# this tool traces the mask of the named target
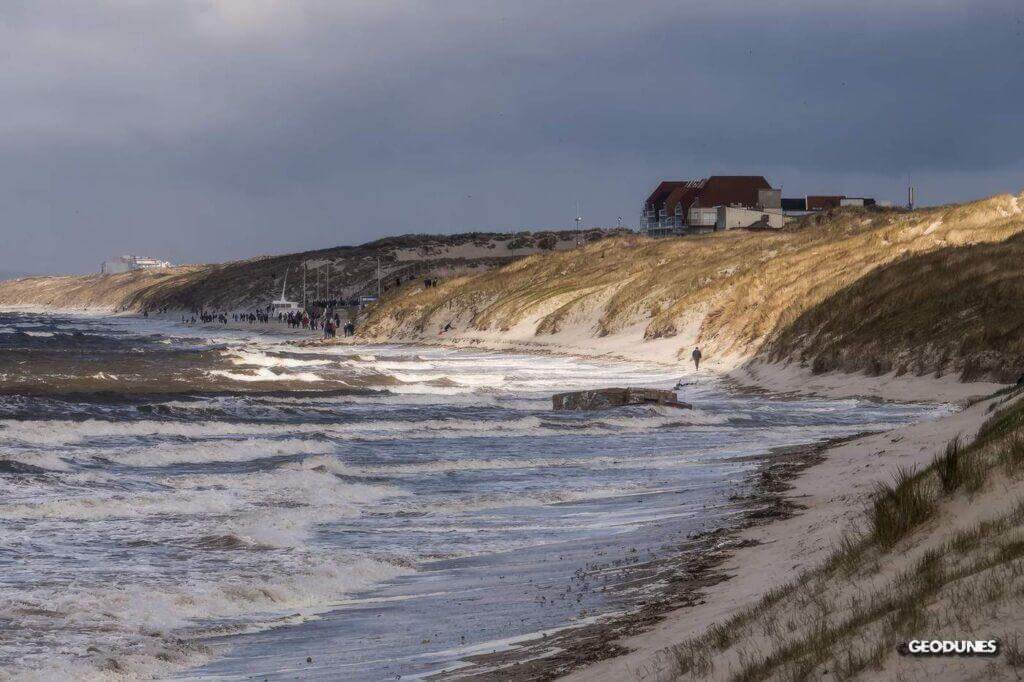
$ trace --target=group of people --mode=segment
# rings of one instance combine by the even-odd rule
[[[188,325],[219,323],[225,325],[229,322],[255,324],[276,321],[294,329],[322,330],[325,338],[336,338],[340,329],[344,337],[355,336],[356,326],[354,321],[346,321],[343,325],[341,314],[335,310],[347,307],[361,307],[365,301],[359,298],[348,299],[334,298],[327,300],[313,300],[302,310],[275,313],[271,307],[256,309],[245,312],[233,312],[209,310],[204,307],[193,307],[188,315],[182,315],[181,322]],[[423,288],[438,287],[439,279],[435,277],[423,277]],[[153,309],[143,308],[142,315],[148,317],[150,312],[163,314],[168,312],[167,306]],[[417,275],[402,276],[394,277],[394,287],[401,286],[403,279],[413,280],[418,279]],[[390,288],[391,278],[381,284],[384,291]],[[447,331],[452,327],[450,322],[443,330]],[[127,310],[129,306],[124,306],[122,310]]]
[[[336,338],[339,327],[340,326],[345,337],[353,336],[355,332],[355,327],[354,323],[350,321],[341,326],[340,321],[336,315],[334,319],[327,317],[323,324],[324,338]]]
[[[236,323],[246,323],[251,324],[277,322],[294,329],[322,330],[325,338],[336,338],[338,330],[342,330],[344,336],[355,336],[355,324],[351,320],[342,324],[341,314],[330,308],[314,305],[305,310],[274,313],[271,308],[259,309],[238,313],[211,311],[201,308],[193,309],[190,316],[183,315],[181,319],[182,323],[188,325],[217,323],[226,324],[230,321]]]
[[[271,319],[269,311],[258,310],[247,313],[234,313],[232,316],[234,322],[247,322],[251,324],[259,322],[263,323],[270,322]],[[226,317],[224,321],[226,322]]]
[[[350,321],[342,324],[341,314],[330,309],[321,310],[314,306],[310,311],[304,310],[278,314],[279,320],[287,323],[289,327],[314,330],[323,329],[324,338],[336,338],[338,329],[343,329],[343,335],[347,337],[355,335],[355,324]]]
[[[208,311],[204,309],[193,309],[191,317],[182,316],[182,323],[190,325],[194,325],[198,323],[202,323],[207,324],[215,322],[226,324],[228,320],[226,312],[218,312]],[[236,322],[238,316],[236,315]]]
[[[182,316],[182,323],[192,325],[199,323],[208,324],[216,322],[223,324],[227,324],[229,320],[228,313],[226,312],[209,311],[205,309],[193,309],[191,317]],[[264,311],[251,311],[247,313],[231,313],[230,318],[232,322],[246,322],[250,324],[254,324],[258,322],[270,322],[270,316],[268,312]]]

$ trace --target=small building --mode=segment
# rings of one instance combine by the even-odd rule
[[[716,209],[716,214],[715,230],[739,229],[744,228],[781,229],[788,220],[781,210],[758,210],[735,206],[721,206]]]
[[[845,195],[809,195],[802,198],[782,198],[781,203],[782,210],[788,215],[794,216],[823,211],[829,209],[852,206],[862,207],[876,205],[875,199],[866,197],[849,197]]]
[[[661,182],[644,203],[641,224],[642,231],[651,236],[661,236],[696,233],[727,229],[731,225],[744,227],[763,222],[781,227],[783,222],[781,190],[774,189],[763,176],[712,176],[698,180]],[[743,209],[744,211],[722,212],[723,208]],[[779,218],[764,218],[769,214],[777,214]]]
[[[832,208],[839,208],[844,195],[808,195],[806,198],[806,210],[811,211],[820,211]]]
[[[115,274],[139,270],[166,268],[173,267],[170,262],[146,257],[141,257],[129,254],[125,254],[116,258],[106,261],[101,264],[101,274]]]

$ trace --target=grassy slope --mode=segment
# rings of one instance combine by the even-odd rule
[[[900,471],[890,485],[881,485],[867,505],[861,531],[846,536],[826,563],[769,592],[760,602],[709,629],[702,637],[674,645],[668,653],[675,666],[674,679],[789,680],[832,679],[1019,679],[1024,669],[1024,641],[1021,637],[1020,603],[1024,602],[1024,402],[1010,392],[970,445],[953,440],[929,468],[916,472]],[[921,637],[943,639],[1000,638],[1003,653],[996,659],[905,658],[896,654],[899,643]]]
[[[845,370],[867,370],[874,374],[911,372],[915,374],[958,372],[965,381],[983,377],[1011,383],[1024,373],[1024,282],[1019,267],[1024,261],[1024,235],[1017,235],[1003,242],[946,248],[906,257],[872,272],[804,312],[772,341],[768,350],[773,360],[796,356],[816,371]]]
[[[437,330],[452,322],[454,335],[507,330],[526,324],[537,338],[575,328],[583,338],[598,338],[643,325],[643,340],[678,337],[680,349],[696,342],[716,354],[734,353],[749,356],[780,337],[791,340],[772,345],[780,354],[795,348],[797,335],[785,331],[818,307],[842,304],[842,291],[882,266],[919,254],[973,244],[1001,242],[1024,230],[1023,198],[1005,195],[972,203],[911,212],[850,209],[810,219],[798,228],[778,233],[735,231],[681,239],[655,240],[633,237],[602,241],[580,250],[527,258],[491,272],[444,281],[440,287],[426,291],[413,287],[396,291],[371,313],[363,330],[369,336],[409,338],[436,336]],[[686,336],[687,320],[698,319],[697,337]],[[990,345],[996,339],[985,337],[979,341]]]

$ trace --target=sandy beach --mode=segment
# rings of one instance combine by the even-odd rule
[[[699,371],[676,358],[678,343],[640,343],[638,338],[580,339],[567,336],[554,342],[474,336],[430,339],[323,339],[320,332],[292,329],[275,322],[260,324],[239,323],[196,325],[207,333],[223,330],[268,334],[310,350],[370,342],[509,352],[606,360],[641,362],[679,374],[685,384],[710,375],[722,377],[737,391],[775,396],[812,395],[833,399],[866,398],[878,401],[940,403],[956,406],[945,416],[827,446],[815,445],[775,451],[762,457],[762,479],[768,483],[750,501],[747,516],[725,533],[694,537],[693,541],[653,556],[637,575],[652,586],[651,595],[636,611],[603,619],[576,619],[549,637],[524,641],[498,654],[469,657],[476,666],[461,670],[461,674],[536,679],[566,673],[573,680],[657,680],[673,678],[676,662],[669,647],[702,634],[829,557],[845,534],[862,522],[864,509],[876,484],[890,480],[898,468],[921,469],[957,434],[968,441],[988,417],[994,400],[983,398],[1004,387],[994,383],[962,383],[952,376],[906,376],[829,373],[816,375],[794,364],[784,365],[735,358],[711,358]],[[180,315],[153,316],[153,321],[178,323]],[[659,581],[671,573],[686,577],[661,586]],[[729,677],[729,662],[715,671],[714,677]]]
[[[834,552],[841,538],[859,525],[875,485],[890,481],[897,469],[922,469],[957,435],[969,442],[989,414],[994,399],[983,399],[1005,386],[990,382],[961,382],[954,376],[873,376],[835,372],[816,375],[792,363],[787,365],[732,357],[710,359],[703,370],[726,376],[740,390],[759,390],[774,394],[818,395],[833,398],[868,397],[885,401],[939,402],[954,405],[957,410],[947,416],[860,438],[825,449],[819,461],[795,474],[784,496],[798,512],[767,523],[755,523],[729,538],[725,559],[710,569],[683,607],[656,615],[657,624],[628,625],[640,633],[607,641],[595,648],[593,631],[586,632],[575,665],[556,654],[558,661],[553,670],[576,667],[566,680],[656,680],[673,678],[673,656],[667,647],[704,634],[708,628],[756,602],[768,592],[791,581],[802,572],[820,564]],[[678,343],[640,343],[638,338],[589,339],[565,338],[541,341],[476,334],[466,337],[437,339],[436,344],[450,347],[577,355],[582,357],[638,360],[677,367],[684,382],[694,378],[693,366],[675,358]],[[534,664],[523,670],[504,668],[501,673],[530,680],[542,667]],[[729,677],[728,670],[719,670],[713,677]],[[563,643],[572,652],[574,644],[569,637]],[[588,658],[607,658],[589,663]]]
[[[476,660],[486,669],[526,680],[571,668],[568,680],[660,680],[674,677],[671,646],[706,633],[710,626],[721,622],[830,557],[843,536],[858,528],[874,487],[881,482],[888,482],[899,468],[922,470],[956,435],[969,442],[990,413],[995,399],[984,399],[1005,386],[994,382],[961,382],[954,376],[868,375],[836,372],[816,375],[794,363],[782,364],[734,357],[710,358],[699,373],[677,357],[678,341],[642,343],[636,332],[607,339],[584,339],[571,335],[542,340],[486,333],[412,340],[407,342],[453,348],[564,355],[596,359],[638,361],[677,368],[684,383],[709,372],[726,378],[739,390],[756,390],[778,395],[813,395],[831,398],[867,398],[898,402],[935,402],[955,405],[957,410],[945,417],[859,438],[823,450],[809,463],[794,470],[783,497],[792,511],[781,518],[751,523],[708,552],[716,558],[702,569],[687,598],[676,592],[660,606],[618,621],[612,630],[636,632],[618,639],[596,634],[599,625],[584,626],[575,637],[571,631],[560,633],[558,651],[551,655],[552,641],[524,643],[522,652],[541,657],[524,667],[514,651]],[[365,343],[365,339],[323,340],[312,338],[302,345]],[[547,673],[542,662],[546,656],[552,660]],[[675,609],[664,606],[674,601],[685,605]],[[712,677],[729,677],[728,669]],[[394,344],[395,339],[373,339]]]
[[[677,358],[678,340],[647,342],[631,335],[624,338],[590,339],[571,337],[554,341],[506,338],[490,334],[473,334],[460,336],[412,338],[405,339],[362,337],[325,340],[313,335],[304,343],[317,344],[404,343],[414,345],[435,345],[449,348],[550,354],[595,359],[635,361],[674,367],[684,381],[708,374],[722,376],[739,386],[766,390],[774,393],[812,395],[835,398],[868,397],[891,401],[938,402],[954,403],[989,394],[1005,385],[993,382],[962,382],[950,375],[942,377],[886,374],[877,377],[856,373],[832,372],[818,375],[794,363],[787,364],[769,363],[740,356],[704,357],[701,372],[696,372],[691,362]]]
[[[567,680],[659,680],[672,676],[673,660],[666,648],[702,634],[711,626],[726,620],[741,609],[754,604],[770,590],[792,581],[800,572],[818,565],[831,554],[844,534],[860,523],[871,490],[877,482],[890,480],[897,467],[923,467],[957,434],[969,440],[989,415],[990,400],[983,400],[961,411],[935,421],[913,424],[893,431],[868,436],[826,450],[823,461],[799,473],[786,497],[804,508],[790,518],[740,532],[738,540],[754,543],[734,550],[731,557],[718,568],[729,579],[702,589],[699,603],[667,614],[664,620],[645,632],[618,643],[631,653],[589,665],[568,676]],[[729,675],[727,669],[716,677]]]

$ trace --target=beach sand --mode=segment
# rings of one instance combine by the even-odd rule
[[[794,364],[780,365],[735,358],[709,358],[700,374],[719,374],[741,387],[780,393],[814,394],[831,397],[872,397],[884,400],[954,403],[964,408],[942,418],[860,438],[828,448],[812,464],[796,473],[785,496],[801,510],[770,522],[751,525],[730,537],[729,548],[709,570],[715,576],[694,586],[691,598],[678,600],[687,605],[638,620],[628,636],[601,642],[577,659],[548,667],[548,673],[572,669],[566,680],[662,680],[671,674],[672,662],[665,648],[702,634],[708,627],[751,605],[771,589],[788,583],[802,571],[820,564],[835,547],[840,538],[860,520],[874,484],[889,480],[898,467],[924,467],[957,434],[969,440],[989,415],[990,400],[979,400],[1004,386],[991,383],[961,383],[954,377],[879,376],[835,373],[816,375]],[[561,354],[598,359],[628,359],[678,367],[681,378],[694,375],[691,363],[678,360],[679,341],[640,343],[638,338],[589,339],[557,338],[539,342],[496,333],[461,337],[439,337],[435,339],[408,339],[410,343],[490,350]],[[295,342],[306,344],[335,344],[396,343],[395,339],[346,339],[322,340],[320,333],[302,330],[293,334]],[[285,325],[231,325],[227,328],[281,332],[289,331]],[[502,677],[519,677],[506,668],[499,673]],[[530,665],[530,677],[539,667]]]
[[[788,583],[805,570],[818,566],[835,548],[840,539],[860,521],[875,483],[891,480],[898,467],[924,467],[958,434],[968,442],[990,414],[988,396],[1005,385],[988,382],[963,383],[955,376],[866,375],[838,373],[816,375],[794,363],[780,364],[731,357],[710,359],[700,370],[722,376],[739,387],[781,394],[810,394],[835,398],[866,397],[891,401],[950,403],[959,409],[940,419],[909,425],[892,431],[866,436],[826,449],[815,463],[797,472],[785,497],[801,510],[770,522],[752,524],[729,538],[725,559],[707,568],[708,574],[693,590],[693,599],[674,598],[685,605],[678,609],[637,617],[626,629],[640,632],[607,640],[583,631],[574,646],[571,636],[563,640],[565,651],[554,655],[546,674],[536,661],[525,667],[515,667],[513,655],[507,659],[513,666],[498,670],[500,678],[533,679],[570,669],[569,680],[659,680],[671,677],[672,660],[665,648],[703,634],[708,627],[757,602],[768,590]],[[601,359],[623,359],[674,365],[684,380],[695,376],[692,365],[677,358],[679,341],[641,343],[639,338],[592,339],[552,338],[541,341],[516,338],[516,334],[475,333],[471,336],[427,339],[426,343],[463,348],[564,354]],[[479,661],[487,666],[499,661]]]
[[[792,580],[802,571],[820,564],[836,546],[840,538],[860,520],[874,483],[890,480],[897,467],[921,467],[929,464],[934,454],[958,434],[969,440],[989,415],[987,399],[938,420],[913,424],[888,432],[868,436],[828,449],[822,462],[799,473],[786,497],[806,508],[792,517],[739,532],[739,539],[758,543],[737,549],[718,569],[731,577],[702,590],[700,603],[666,614],[663,620],[647,631],[617,643],[630,650],[628,654],[590,664],[567,676],[566,680],[610,681],[664,679],[671,672],[671,661],[664,648],[702,634],[712,624],[723,621],[741,609],[757,602],[765,593]]]

